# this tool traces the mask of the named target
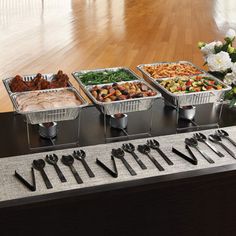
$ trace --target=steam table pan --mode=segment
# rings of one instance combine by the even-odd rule
[[[149,65],[168,64],[165,62],[162,63],[144,64],[137,66],[137,67],[142,73],[144,78],[156,87],[159,92],[160,90],[160,92],[166,101],[167,101],[174,106],[182,107],[183,106],[190,106],[217,102],[223,99],[225,93],[231,89],[231,87],[227,85],[215,77],[208,73],[201,70],[203,74],[197,74],[200,76],[204,76],[209,77],[218,82],[225,87],[220,90],[212,90],[196,92],[181,94],[176,94],[172,93],[166,89],[162,86],[160,84],[161,81],[169,79],[173,79],[177,77],[182,77],[180,76],[157,79],[152,78],[147,72],[143,70],[143,66]],[[180,62],[171,62],[174,63],[186,63],[190,64],[194,66],[191,62]],[[189,77],[193,76],[195,75],[191,75]]]
[[[15,77],[8,77],[10,78],[3,79],[3,82],[6,89],[9,95],[13,94],[14,92],[11,91],[10,84],[12,80]],[[36,74],[31,74],[33,75],[28,75],[22,76],[23,81],[28,82],[33,80],[36,76]],[[42,77],[46,80],[50,82],[54,77],[54,74],[52,73],[48,73],[50,74],[42,74]],[[68,87],[73,87],[70,81],[68,81]]]
[[[51,89],[47,90],[43,90],[24,92],[11,94],[10,97],[17,113],[21,114],[26,115],[28,122],[32,124],[36,124],[52,122],[57,121],[71,120],[75,119],[78,115],[81,108],[86,106],[88,104],[85,100],[79,93],[75,88],[69,87],[67,88]],[[71,107],[63,107],[52,109],[47,109],[31,111],[27,111],[27,112],[20,110],[20,107],[17,101],[17,98],[25,94],[40,93],[56,93],[59,91],[64,91],[62,90],[67,90],[72,92],[75,96],[81,103],[80,105]],[[63,101],[59,101],[62,102],[63,104]]]
[[[147,64],[141,64],[137,66],[137,68],[142,74],[144,79],[147,79],[152,78],[154,80],[162,80],[168,78],[175,78],[173,77],[168,76],[157,78],[157,79],[152,77],[144,68],[144,67],[149,66],[167,65],[182,64],[186,64],[191,66],[196,69],[202,73],[196,74],[189,74],[189,76],[196,75],[205,74],[206,72],[198,67],[192,63],[188,61],[177,61],[175,62],[159,62]]]
[[[87,95],[93,102],[101,111],[103,113],[107,115],[112,115],[120,113],[124,113],[140,111],[146,110],[150,109],[152,105],[155,100],[156,99],[161,97],[161,94],[156,91],[153,87],[144,80],[139,78],[136,74],[127,68],[123,67],[118,67],[114,68],[101,69],[91,70],[85,70],[77,72],[71,73],[80,85],[83,90]],[[116,71],[122,69],[131,74],[134,76],[134,80],[128,81],[118,82],[118,84],[121,84],[126,82],[130,83],[131,82],[141,82],[148,86],[151,89],[158,93],[154,96],[138,98],[123,100],[108,102],[101,102],[94,98],[90,91],[90,90],[94,85],[85,86],[79,78],[79,74],[80,75],[90,72]],[[108,83],[106,84],[95,84],[98,86],[111,85],[114,83]]]

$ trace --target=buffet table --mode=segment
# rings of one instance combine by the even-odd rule
[[[88,163],[95,174],[95,178],[89,178],[78,160],[75,165],[85,183],[78,185],[68,167],[59,162],[60,167],[67,179],[68,183],[60,183],[52,166],[46,165],[46,171],[53,185],[53,189],[47,190],[38,171],[35,171],[37,187],[36,192],[30,192],[13,177],[15,169],[24,175],[26,179],[30,179],[30,168],[34,159],[45,158],[46,154],[55,153],[60,159],[63,154],[70,154],[79,148],[49,148],[43,151],[29,150],[26,136],[24,119],[20,116],[10,113],[0,114],[1,125],[0,194],[0,208],[1,235],[31,234],[42,235],[47,230],[46,235],[64,234],[103,235],[235,235],[235,213],[236,205],[235,201],[236,193],[235,189],[236,181],[236,160],[231,157],[217,146],[226,156],[222,158],[217,156],[203,144],[199,144],[204,150],[216,163],[210,164],[197,153],[198,165],[192,165],[171,152],[172,146],[184,152],[184,139],[191,137],[191,133],[176,134],[175,111],[164,108],[163,100],[157,100],[153,106],[154,119],[152,131],[152,136],[159,141],[162,149],[173,162],[174,166],[168,166],[153,149],[152,154],[164,167],[165,171],[159,172],[147,157],[136,151],[138,155],[147,167],[147,170],[141,170],[129,153],[125,154],[126,159],[136,172],[137,176],[131,176],[120,160],[116,161],[119,176],[114,179],[95,164],[96,157],[111,167],[110,157],[112,148],[119,148],[122,143],[131,142],[135,145],[147,143],[147,138],[104,144],[103,127],[100,113],[95,107],[91,106],[84,109],[81,115],[81,127],[79,140],[80,148],[86,151]],[[234,140],[236,136],[236,113],[234,109],[229,110],[225,105],[219,125],[226,130]],[[199,111],[195,121],[208,123],[217,114],[209,115],[209,105],[198,106]],[[131,113],[128,121],[138,128],[138,120],[144,119],[146,113],[140,113],[137,120],[137,112],[133,117]],[[70,134],[70,128],[73,129],[73,121],[69,124],[61,124],[61,128],[66,135]],[[206,135],[214,133],[214,129],[202,131]],[[189,126],[188,122],[182,121],[183,125]],[[37,133],[34,139],[38,139]],[[229,145],[231,149],[236,148]],[[112,136],[113,131],[109,131]]]
[[[172,145],[179,150],[187,155],[187,152],[184,147],[184,139],[190,137],[194,134],[190,133],[178,134],[154,137],[153,138],[159,141],[162,150],[174,164],[169,166],[158,154],[155,150],[151,151],[152,155],[158,160],[165,170],[160,172],[147,157],[140,153],[138,155],[148,169],[142,170],[129,153],[125,155],[126,159],[133,168],[137,175],[131,176],[120,160],[116,161],[118,176],[117,178],[113,178],[96,164],[97,158],[108,165],[112,167],[112,163],[110,159],[112,149],[120,148],[124,142],[119,142],[108,144],[94,145],[82,148],[86,153],[86,159],[88,164],[95,174],[95,178],[90,178],[79,161],[75,162],[74,166],[78,171],[83,181],[82,185],[78,185],[68,167],[64,166],[60,161],[58,165],[66,177],[68,183],[61,183],[52,165],[46,165],[45,170],[54,188],[47,190],[39,172],[36,173],[36,183],[37,188],[35,192],[30,192],[16,180],[13,174],[16,169],[20,173],[24,173],[30,180],[30,168],[34,160],[46,157],[44,153],[31,154],[0,159],[0,166],[4,168],[0,171],[0,185],[1,187],[0,206],[6,206],[19,205],[23,203],[35,202],[39,199],[42,200],[51,198],[60,198],[60,192],[77,192],[80,196],[80,190],[84,193],[90,193],[98,189],[102,186],[105,187],[128,182],[132,185],[140,180],[144,182],[150,178],[159,177],[188,172],[196,172],[197,170],[216,169],[219,167],[224,167],[227,169],[228,165],[236,165],[236,159],[233,158],[221,148],[218,149],[224,153],[225,157],[221,158],[214,154],[209,148],[207,149],[203,143],[198,145],[204,150],[207,155],[211,156],[215,163],[209,163],[197,152],[198,165],[194,165],[190,163],[171,152]],[[72,155],[73,151],[79,150],[77,148],[47,152],[48,155],[55,154],[60,158],[64,155]],[[232,138],[236,136],[236,126],[224,128]],[[130,141],[136,147],[140,144],[145,144],[148,139],[139,139]],[[216,130],[213,129],[202,132],[207,136]],[[233,150],[236,148],[230,143],[228,143],[229,148]]]

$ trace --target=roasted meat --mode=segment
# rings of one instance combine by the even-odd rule
[[[58,109],[68,107],[75,107],[80,105],[81,101],[77,99],[75,95],[72,91],[64,90],[59,90],[61,91],[47,92],[43,92],[37,91],[29,93],[23,93],[18,95],[16,100],[19,106],[19,110],[23,112],[37,111]]]
[[[35,77],[35,78],[30,81],[24,81],[24,80],[20,75],[16,75],[11,81],[10,84],[10,88],[12,92],[22,92],[27,91],[42,90],[56,88],[60,88],[67,87],[68,85],[69,78],[63,71],[59,70],[57,74],[54,75],[52,80],[50,81],[46,80],[42,75],[43,74],[38,73]]]

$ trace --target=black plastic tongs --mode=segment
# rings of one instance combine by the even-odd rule
[[[97,158],[96,161],[97,164],[102,168],[109,174],[113,177],[116,178],[118,177],[118,173],[115,160],[114,156],[111,155],[111,159],[113,163],[113,166],[114,170],[113,170],[108,167],[101,161]]]
[[[186,143],[185,147],[188,151],[191,157],[187,156],[178,150],[173,147],[172,148],[172,152],[176,154],[185,160],[194,165],[197,165],[198,163],[198,161],[196,157],[193,153],[189,146]]]
[[[31,167],[31,171],[32,181],[33,183],[31,184],[27,181],[16,171],[15,172],[14,176],[26,187],[31,191],[36,191],[36,184],[35,175],[33,167]]]

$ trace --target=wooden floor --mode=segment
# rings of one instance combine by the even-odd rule
[[[19,74],[30,74],[40,72],[57,72],[60,68],[69,74],[73,71],[90,68],[99,68],[119,66],[126,66],[134,69],[139,64],[161,61],[189,60],[201,67],[203,63],[201,54],[196,46],[198,41],[209,41],[222,38],[229,27],[236,29],[236,7],[235,0],[127,0],[38,0],[0,0],[0,79]],[[12,105],[1,82],[0,89],[0,112],[12,110]]]

